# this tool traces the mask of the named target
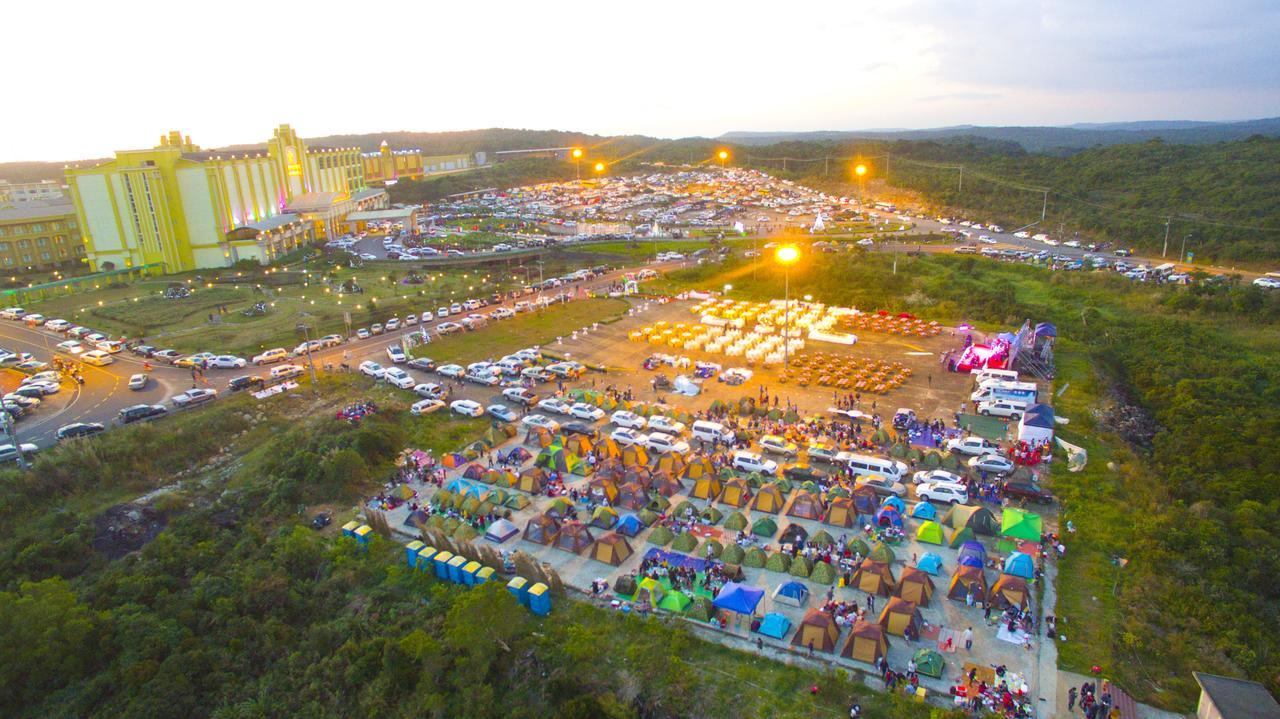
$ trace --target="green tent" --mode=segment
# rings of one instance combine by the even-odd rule
[[[853,537],[846,542],[846,547],[851,553],[860,555],[865,558],[870,554],[870,546],[863,540],[857,537]]]
[[[745,553],[744,557],[741,564],[746,567],[753,568],[764,568],[768,558],[765,552],[758,547],[753,547]]]
[[[724,547],[717,541],[709,539],[705,541],[699,554],[703,558],[707,558],[709,550],[711,558],[719,558],[723,555]]]
[[[807,578],[811,575],[813,568],[812,562],[807,558],[802,555],[796,555],[791,562],[787,572],[793,576]]]
[[[479,534],[470,524],[460,524],[452,534],[452,538],[462,541],[470,541],[476,538]]]
[[[687,531],[675,538],[671,545],[671,550],[679,552],[689,554],[695,551],[699,543],[699,538],[690,531]]]
[[[711,598],[703,596],[695,596],[691,604],[687,610],[687,616],[698,621],[708,622],[716,616],[716,609]]]
[[[878,542],[871,550],[867,556],[875,561],[887,564],[893,563],[896,559],[896,555],[889,546],[882,542]]]
[[[444,520],[443,531],[451,536],[458,528],[462,524],[460,520],[456,518],[450,517]]]
[[[915,652],[913,659],[916,665],[916,668],[919,673],[936,678],[942,678],[944,671],[944,660],[942,655],[938,651],[928,648],[921,648]]]
[[[896,443],[890,448],[889,453],[892,456],[896,458],[904,458],[907,454],[907,449],[905,445],[901,443]]]
[[[923,458],[923,453],[918,448],[911,446],[906,449],[906,458],[918,462]]]
[[[871,439],[873,443],[882,446],[890,442],[891,439],[889,433],[882,427],[874,432]]]
[[[719,558],[725,563],[739,565],[743,564],[745,556],[745,550],[739,545],[735,543],[725,547]]]
[[[702,522],[709,524],[717,524],[724,518],[724,514],[717,508],[710,505],[702,511],[699,516]]]
[[[944,544],[943,534],[941,526],[936,522],[930,520],[926,520],[919,525],[916,534],[916,539],[920,542],[938,545]]]
[[[792,559],[789,555],[781,553],[775,553],[769,557],[763,568],[770,571],[779,573],[788,571]]]
[[[672,542],[674,536],[671,530],[663,526],[658,526],[648,535],[647,542],[660,546],[664,546]]]
[[[777,533],[778,529],[776,522],[770,517],[765,516],[755,521],[751,528],[751,532],[758,536],[766,538],[771,538]]]
[[[510,496],[502,505],[511,509],[519,510],[528,506],[531,502],[528,497],[522,494]]]
[[[659,519],[659,515],[655,512],[647,508],[640,510],[637,514],[637,516],[644,525],[651,526]]]
[[[837,486],[830,489],[827,493],[827,499],[828,503],[832,498],[849,497],[850,495],[848,490],[841,486]]]
[[[735,511],[726,518],[724,522],[724,529],[732,531],[740,531],[747,528],[749,525],[745,516],[740,512]]]
[[[665,497],[658,493],[653,493],[646,508],[655,512],[664,512],[671,507],[670,501]]]
[[[680,591],[671,591],[658,602],[657,608],[674,613],[683,613],[689,606],[692,602],[691,598],[686,594]]]
[[[935,469],[940,467],[942,463],[942,457],[936,452],[930,451],[923,456],[922,463],[923,467],[927,469]]]
[[[698,516],[699,512],[698,508],[689,501],[683,501],[673,507],[670,515],[683,521],[687,515]]]
[[[817,562],[814,567],[812,572],[809,576],[809,579],[819,584],[830,585],[834,583],[836,578],[836,571],[832,564],[828,562]]]
[[[964,527],[952,533],[947,543],[950,548],[957,549],[965,542],[976,539],[974,532],[968,527]]]
[[[442,489],[434,493],[432,500],[437,506],[449,506],[453,499],[454,493],[444,489]]]
[[[820,547],[832,546],[836,543],[833,537],[825,530],[820,530],[809,538],[808,544]]]
[[[1005,508],[1002,515],[1001,530],[1001,535],[1029,541],[1039,541],[1042,533],[1042,520],[1040,515],[1015,508]]]

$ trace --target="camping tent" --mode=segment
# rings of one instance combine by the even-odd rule
[[[1040,515],[1015,508],[1008,507],[1003,510],[1001,525],[1001,535],[1023,540],[1037,542],[1041,541],[1042,523]]]
[[[965,527],[951,533],[948,539],[947,544],[950,548],[957,549],[965,543],[974,540],[976,536],[971,528]]]
[[[921,618],[915,603],[906,600],[900,597],[892,597],[884,606],[879,618],[879,623],[887,633],[914,639],[919,637]]]
[[[909,567],[904,569],[897,586],[896,595],[919,606],[928,606],[935,589],[935,586],[929,574],[917,567]]]
[[[557,534],[553,545],[557,548],[577,554],[591,546],[594,539],[587,525],[574,521],[564,523]]]
[[[688,479],[696,480],[706,476],[713,474],[714,468],[709,458],[703,455],[699,455],[690,459],[683,472],[683,476]]]
[[[851,528],[857,525],[857,513],[852,499],[848,497],[838,497],[830,500],[825,522],[832,525],[847,528]]]
[[[534,494],[541,493],[545,488],[547,474],[542,468],[530,467],[521,472],[516,483],[515,487],[522,491]]]
[[[754,522],[751,528],[751,533],[761,537],[771,538],[776,534],[778,528],[776,523],[771,517],[761,517]]]
[[[808,531],[803,527],[795,523],[790,523],[778,539],[780,544],[799,544],[808,540]]]
[[[917,561],[916,568],[929,574],[936,576],[940,574],[942,569],[942,562],[940,556],[934,553],[930,552],[921,555]]]
[[[920,648],[913,656],[913,660],[916,665],[917,672],[924,675],[936,678],[941,678],[944,673],[944,660],[941,653],[931,648]]]
[[[943,524],[957,530],[967,527],[977,534],[991,536],[995,536],[1000,528],[989,508],[957,504],[952,506],[946,513],[942,520]]]
[[[791,622],[785,615],[771,612],[765,615],[757,631],[761,634],[778,639],[782,639],[791,629]]]
[[[885,498],[881,504],[882,507],[892,507],[900,514],[906,512],[906,506],[904,501],[900,498],[896,496],[890,495]]]
[[[471,463],[464,469],[462,476],[467,479],[476,480],[480,480],[486,472],[486,468],[478,463]]]
[[[564,496],[560,496],[555,498],[547,507],[545,513],[558,520],[562,520],[576,512],[573,502],[568,498]]]
[[[841,653],[843,657],[873,665],[878,664],[879,660],[888,654],[888,641],[880,624],[859,620],[852,627],[848,641]]]
[[[810,492],[803,490],[798,490],[794,495],[790,506],[786,513],[789,516],[805,519],[818,520],[823,514],[823,506],[817,496]]]
[[[939,517],[937,511],[933,504],[927,501],[921,501],[912,506],[909,514],[912,518],[928,520],[935,520]]]
[[[764,596],[764,590],[735,582],[728,582],[723,586],[713,602],[714,606],[721,609],[747,615],[752,614]]]
[[[797,581],[790,581],[780,584],[773,594],[774,601],[799,607],[803,606],[807,603],[809,596],[809,589],[804,583]]]
[[[616,505],[628,509],[635,510],[639,510],[647,506],[650,500],[649,494],[639,482],[627,482],[618,489],[617,497],[614,501]]]
[[[806,613],[790,644],[794,646],[804,648],[811,648],[816,651],[833,652],[836,648],[836,644],[840,631],[833,615],[823,612],[817,608],[811,608]]]
[[[864,485],[860,485],[853,490],[851,497],[859,514],[868,515],[874,514],[880,505],[878,495],[870,488]]]
[[[867,556],[871,559],[876,561],[888,565],[896,561],[896,556],[894,552],[888,545],[883,542],[878,542],[871,549]]]
[[[776,484],[771,483],[762,486],[756,494],[752,501],[751,506],[752,510],[775,514],[781,512],[785,503],[782,493]]]
[[[623,536],[614,532],[610,532],[596,540],[591,547],[589,558],[615,566],[619,565],[633,554],[633,549]]]
[[[510,487],[516,484],[518,480],[514,472],[497,468],[487,471],[480,481],[502,487]]]
[[[1029,555],[1015,551],[1008,556],[1003,565],[1003,573],[1026,579],[1033,579],[1035,570],[1034,561]]]
[[[677,452],[669,452],[658,457],[653,466],[653,471],[660,471],[665,472],[671,476],[680,476],[685,467],[683,456]]]
[[[1029,604],[1029,591],[1027,581],[1020,577],[1008,574],[1001,574],[991,589],[992,602],[999,605],[1002,601],[1010,605],[1025,609]]]
[[[1055,418],[1053,408],[1046,404],[1034,404],[1027,408],[1019,420],[1017,426],[1017,437],[1019,441],[1026,442],[1032,445],[1053,442]]]
[[[616,504],[619,493],[619,489],[617,483],[611,479],[602,477],[595,477],[588,482],[588,492],[597,502],[604,501],[610,504]]]
[[[629,445],[622,448],[620,458],[625,467],[647,466],[649,462],[649,457],[647,452],[643,446],[637,445]]]
[[[939,545],[944,544],[942,528],[935,522],[930,520],[926,520],[919,525],[916,532],[916,538],[919,542]]]
[[[896,583],[888,564],[869,558],[863,560],[851,579],[850,585],[855,588],[868,593],[889,596]]]
[[[903,520],[898,510],[891,506],[885,506],[877,510],[874,516],[875,524],[880,527],[896,526],[900,528],[903,527]]]
[[[607,506],[600,506],[595,509],[590,522],[591,526],[606,530],[611,529],[617,524],[619,517],[617,510]]]
[[[735,477],[725,482],[719,501],[730,506],[740,508],[747,506],[751,502],[753,495],[750,485],[745,479],[739,477]]]
[[[651,577],[647,577],[640,581],[637,590],[635,597],[637,601],[647,601],[656,606],[665,595],[667,590],[663,587],[659,581]]]
[[[690,596],[682,591],[671,591],[658,602],[657,607],[665,611],[678,614],[684,612],[692,602]]]
[[[505,518],[500,518],[488,526],[485,535],[485,539],[497,543],[502,543],[515,536],[519,533],[518,527]]]
[[[543,514],[532,517],[527,523],[523,538],[528,541],[544,545],[550,544],[559,530],[559,525],[555,519],[547,515]]]
[[[712,475],[706,475],[696,480],[690,494],[694,498],[712,501],[722,493],[723,486],[720,480],[716,477]]]
[[[614,528],[616,532],[628,537],[635,537],[645,526],[641,519],[635,514],[629,513],[621,516]]]
[[[984,571],[981,567],[959,566],[953,575],[947,593],[948,598],[955,600],[964,601],[971,591],[975,601],[985,601],[988,594],[988,589]]]

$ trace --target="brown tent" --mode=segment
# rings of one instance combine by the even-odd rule
[[[859,620],[852,627],[848,641],[841,653],[843,657],[873,665],[877,664],[880,659],[887,656],[888,648],[888,641],[881,626],[876,623]]]
[[[799,490],[794,493],[791,504],[786,513],[789,516],[806,519],[817,520],[823,515],[824,509],[820,500],[813,493],[803,490]]]
[[[637,482],[629,482],[621,486],[614,501],[615,505],[621,507],[632,510],[637,511],[647,506],[650,500],[649,494],[641,484]]]
[[[525,540],[539,544],[546,545],[551,544],[559,530],[559,523],[552,517],[542,514],[531,518],[527,524],[523,537]]]
[[[575,521],[565,522],[557,534],[553,546],[577,554],[591,546],[594,540],[587,525]]]
[[[702,499],[710,501],[713,500],[721,494],[723,486],[719,479],[712,475],[708,475],[696,480],[690,494],[694,498]]]
[[[515,488],[525,492],[536,494],[544,491],[547,478],[547,474],[544,469],[537,467],[531,467],[522,471],[515,486]]]
[[[782,493],[775,483],[770,483],[761,487],[752,501],[751,506],[752,510],[775,514],[781,512],[785,503]]]
[[[589,555],[591,559],[615,566],[619,565],[633,554],[633,549],[624,537],[616,533],[610,532],[599,539],[593,544]]]
[[[535,444],[539,447],[545,447],[551,444],[554,439],[553,435],[546,427],[535,427],[530,428],[526,435],[526,443],[531,444]]]
[[[680,481],[672,476],[664,472],[654,472],[651,476],[648,488],[651,492],[659,494],[666,497],[671,497],[684,491],[684,487]]]
[[[879,623],[887,633],[914,639],[919,637],[921,622],[920,614],[915,604],[899,597],[893,597],[887,601],[879,617]]]
[[[903,571],[898,583],[896,595],[919,606],[927,606],[930,602],[935,586],[930,575],[914,567],[907,567]]]
[[[831,500],[828,509],[825,522],[832,525],[847,528],[851,528],[857,525],[857,512],[852,498],[846,497],[836,497]]]
[[[888,564],[880,562],[868,558],[863,560],[851,579],[851,586],[867,593],[879,594],[883,596],[889,596],[896,582]]]
[[[1018,576],[1007,574],[1001,574],[990,590],[992,602],[997,604],[1004,602],[1010,605],[1025,609],[1029,604],[1029,589],[1026,580]]]
[[[725,482],[719,501],[724,504],[738,508],[746,507],[752,499],[753,495],[749,484],[744,478],[738,477],[734,477]]]
[[[975,602],[985,602],[988,595],[988,586],[983,568],[960,565],[951,580],[947,594],[949,599],[964,601],[971,590]]]
[[[604,477],[616,480],[620,480],[621,476],[624,471],[624,468],[619,458],[614,457],[599,460],[596,466],[594,474],[597,477]]]
[[[611,479],[596,478],[588,481],[588,490],[591,495],[598,499],[603,499],[607,500],[609,504],[616,504],[619,494],[619,489],[617,483]]]
[[[806,613],[791,641],[793,646],[804,648],[812,646],[815,651],[831,652],[835,651],[839,632],[839,628],[833,616],[815,608],[811,608]]]

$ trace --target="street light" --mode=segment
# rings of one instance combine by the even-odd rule
[[[720,162],[723,171],[726,162],[729,156],[729,154],[727,150],[722,149],[718,151],[717,156]]]
[[[594,164],[594,169],[596,173],[603,173],[606,168],[605,164],[602,162],[598,162]]]
[[[867,168],[865,164],[860,163],[855,166],[854,171],[858,181],[859,204],[863,204],[865,202],[864,179],[867,172]]]
[[[575,162],[575,182],[580,181],[580,160],[583,155],[583,150],[580,148],[573,148],[571,155]]]
[[[795,245],[785,245],[778,248],[775,253],[775,260],[784,268],[784,316],[783,335],[784,357],[784,370],[789,366],[789,268],[799,260],[801,254]]]

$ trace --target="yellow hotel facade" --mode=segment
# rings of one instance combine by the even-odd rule
[[[66,179],[92,271],[102,271],[162,263],[165,272],[230,266],[243,259],[266,263],[305,244],[336,235],[344,217],[352,212],[383,209],[390,205],[386,191],[366,186],[363,158],[358,148],[309,148],[289,125],[280,125],[264,148],[246,152],[203,151],[178,132],[168,133],[154,149],[118,151],[114,160],[91,167],[66,168]]]

